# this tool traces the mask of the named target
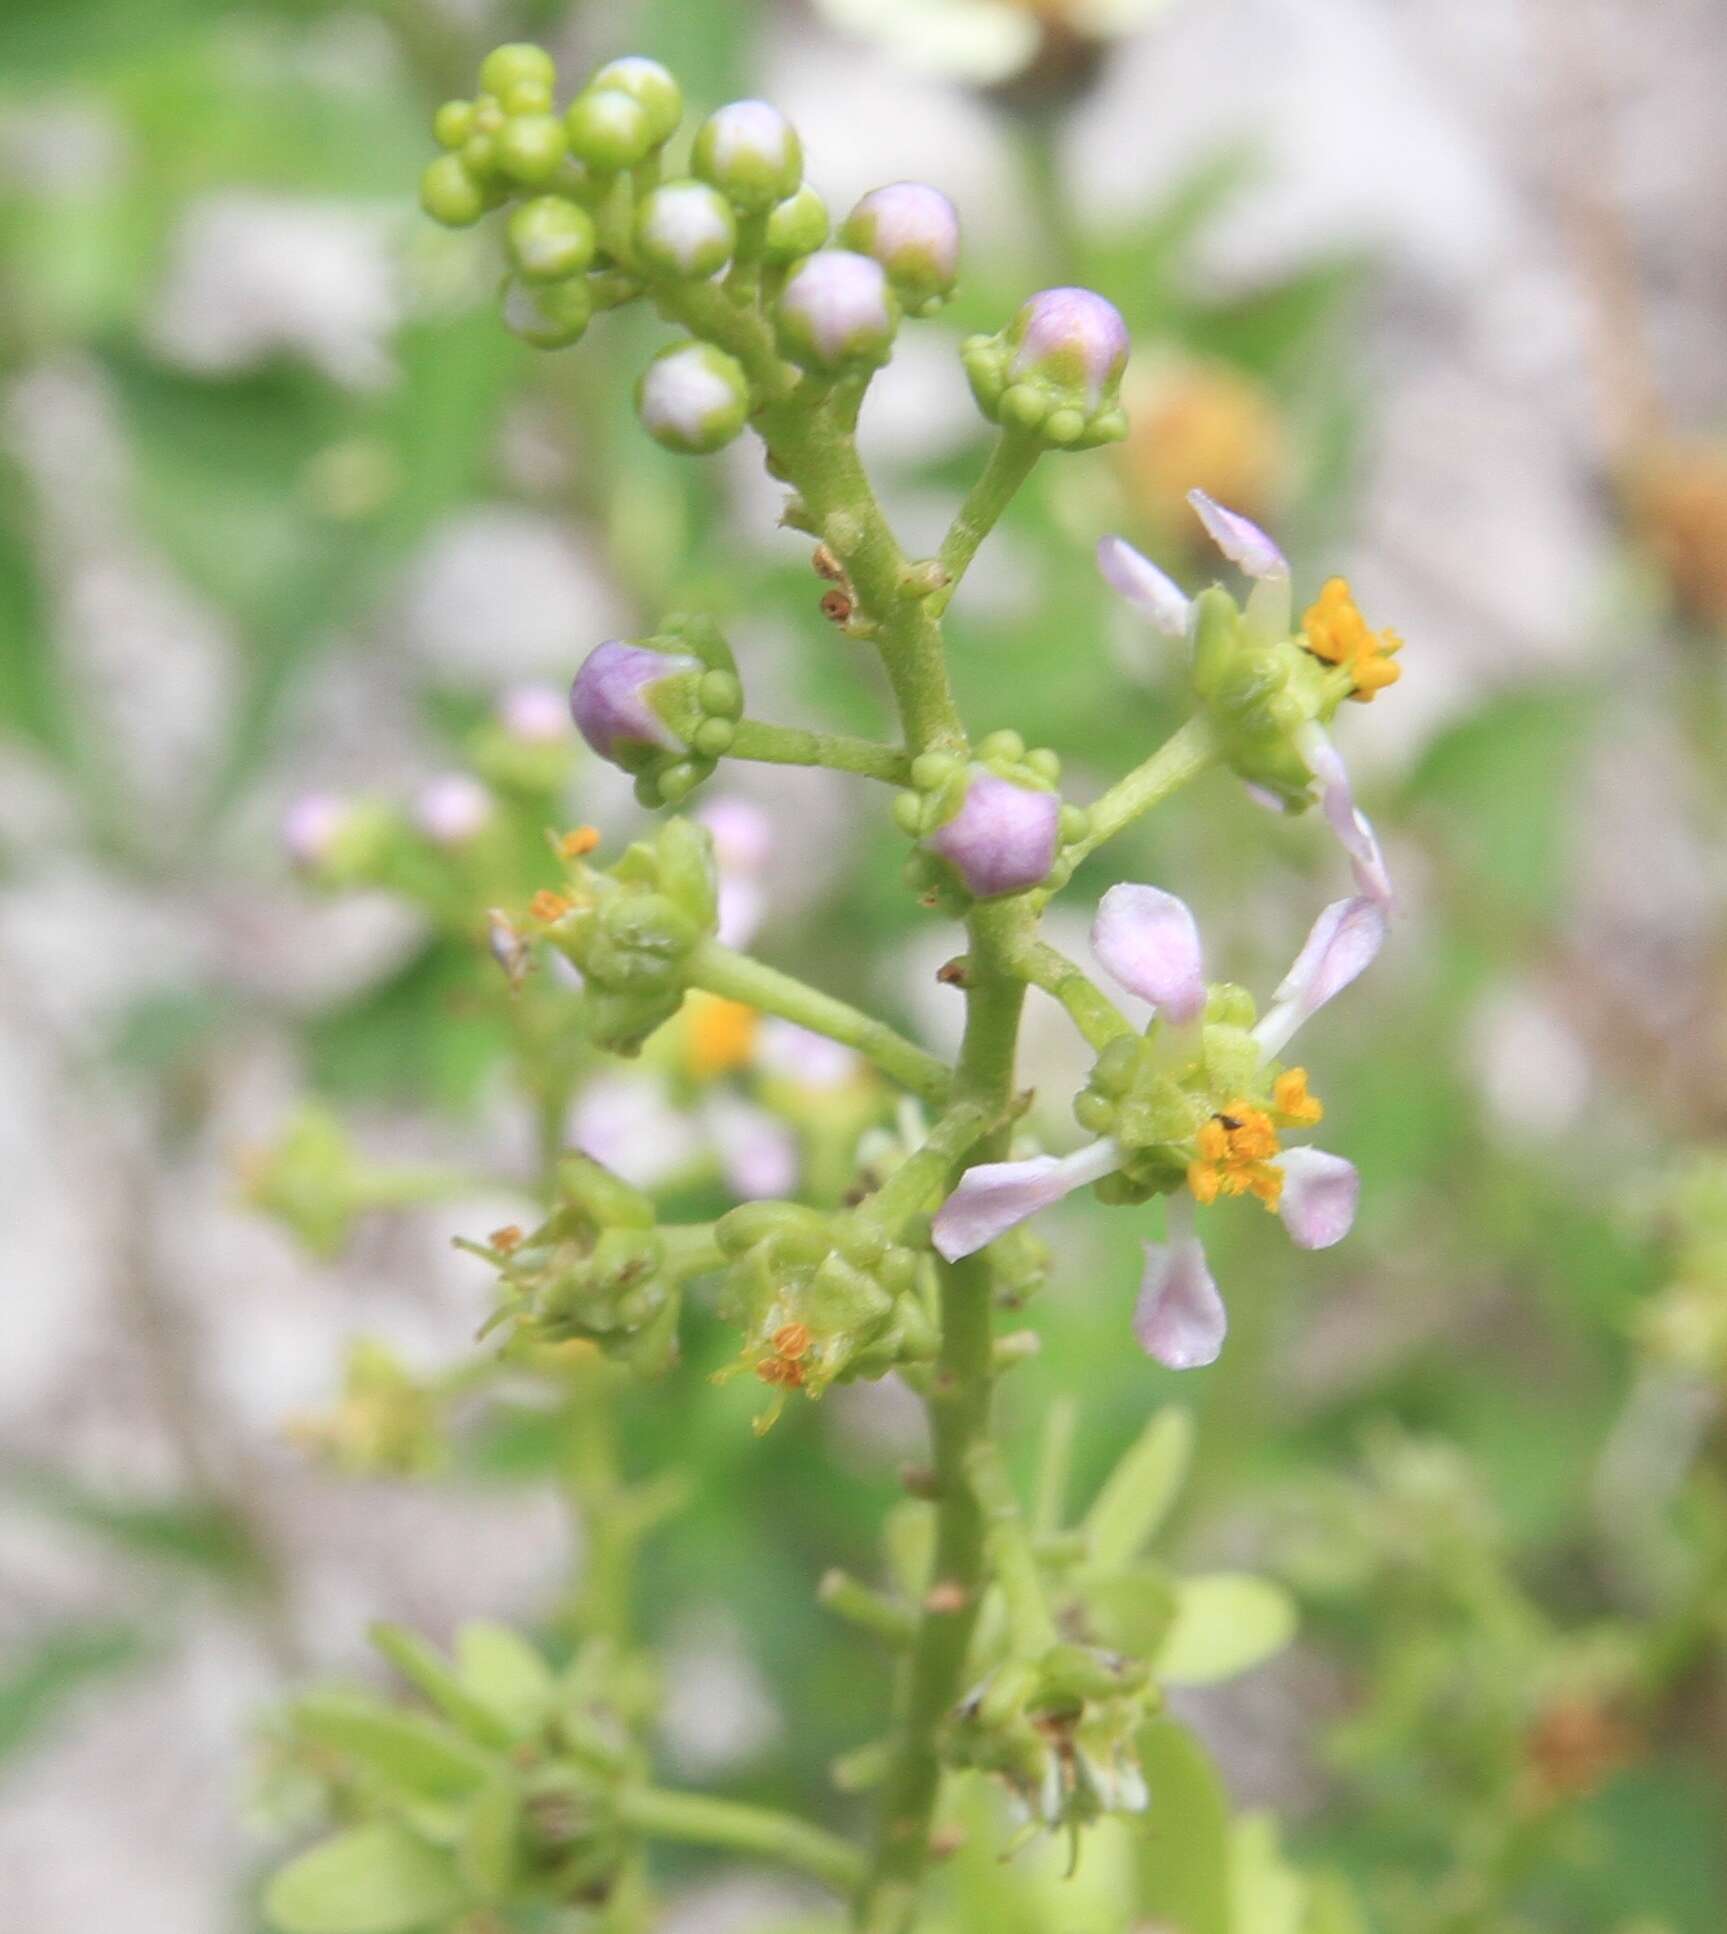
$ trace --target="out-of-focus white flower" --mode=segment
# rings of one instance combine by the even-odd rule
[[[727,946],[747,947],[760,925],[766,905],[765,882],[776,844],[772,817],[765,808],[742,796],[727,794],[702,801],[693,816],[708,829],[713,839],[718,878],[718,939]]]
[[[1169,0],[815,0],[816,9],[841,31],[879,42],[908,64],[972,85],[989,86],[1010,80],[1033,63],[1050,34],[1100,41],[1118,38],[1149,24]]]
[[[694,1117],[674,1106],[665,1080],[644,1071],[603,1073],[590,1080],[576,1099],[569,1122],[572,1145],[637,1188],[653,1189],[699,1161],[701,1134]]]
[[[304,358],[337,383],[356,390],[380,387],[394,374],[387,342],[399,318],[401,302],[381,216],[329,203],[236,190],[194,202],[173,240],[168,274],[149,327],[154,345],[166,358],[202,372],[225,374],[248,369],[282,353]]]

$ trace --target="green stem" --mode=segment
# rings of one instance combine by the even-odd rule
[[[651,1837],[751,1854],[796,1868],[843,1894],[855,1889],[860,1878],[862,1862],[855,1849],[836,1836],[792,1816],[746,1804],[695,1794],[643,1788],[621,1792],[617,1806],[621,1822]]]
[[[979,547],[1028,478],[1044,447],[1039,441],[1023,433],[1004,429],[993,446],[988,462],[962,504],[937,556],[948,582],[930,598],[930,608],[938,615],[946,609]]]
[[[901,787],[909,783],[910,758],[903,751],[880,743],[848,735],[821,732],[745,719],[739,723],[727,756],[755,762],[820,767],[857,774]]]
[[[689,984],[793,1022],[856,1050],[910,1092],[938,1106],[945,1103],[951,1087],[951,1073],[943,1062],[868,1014],[791,976],[710,940],[700,946],[690,960]]]
[[[880,1188],[860,1206],[859,1212],[890,1232],[897,1232],[904,1222],[929,1207],[933,1197],[946,1192],[951,1185],[953,1168],[991,1124],[991,1111],[981,1103],[966,1102],[952,1107]]]
[[[1146,760],[1114,784],[1088,809],[1089,827],[1085,837],[1064,850],[1063,869],[1068,874],[1093,851],[1213,764],[1221,753],[1211,721],[1201,715],[1189,720]]]
[[[1082,969],[1049,944],[1031,940],[1015,957],[1014,966],[1026,981],[1058,999],[1088,1044],[1100,1051],[1116,1039],[1135,1031],[1124,1015]]]
[[[937,1517],[933,1579],[902,1685],[894,1752],[883,1790],[877,1837],[867,1878],[857,1897],[855,1925],[871,1934],[903,1934],[913,1925],[940,1785],[939,1732],[963,1688],[963,1674],[985,1584],[985,1520],[970,1474],[973,1452],[988,1436],[994,1373],[991,1264],[983,1254],[940,1266],[941,1343],[929,1398]],[[1025,986],[1009,965],[1031,913],[1021,901],[976,908],[971,916],[967,1021],[956,1078],[957,1095],[1006,1117],[1012,1101],[1017,1037]],[[971,1145],[971,1159],[988,1161],[1005,1155],[1009,1131],[1004,1125]]]

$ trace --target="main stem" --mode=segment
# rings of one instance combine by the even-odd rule
[[[929,1402],[937,1511],[934,1571],[901,1690],[897,1730],[869,1872],[857,1897],[855,1925],[869,1934],[904,1934],[914,1923],[940,1784],[939,1734],[943,1722],[963,1691],[963,1674],[985,1584],[985,1522],[969,1473],[973,1453],[988,1439],[993,1383],[992,1268],[981,1254],[940,1267],[941,1344]],[[1025,989],[1011,963],[1029,915],[1012,903],[975,909],[970,921],[967,1021],[955,1083],[956,1096],[1005,1115],[1012,1100],[1018,1028]],[[973,1145],[967,1162],[996,1160],[1005,1154],[1009,1131],[1005,1126]]]

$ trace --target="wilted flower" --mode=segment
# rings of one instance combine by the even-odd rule
[[[1251,1194],[1279,1214],[1297,1246],[1322,1249],[1342,1239],[1353,1221],[1359,1179],[1351,1163],[1316,1149],[1282,1147],[1281,1131],[1316,1123],[1323,1112],[1301,1068],[1281,1068],[1276,1059],[1303,1022],[1362,973],[1382,946],[1387,924],[1382,906],[1369,897],[1340,901],[1324,909],[1264,1016],[1256,1020],[1242,990],[1206,986],[1202,948],[1192,914],[1178,898],[1152,886],[1123,884],[1106,893],[1094,927],[1093,946],[1102,966],[1131,993],[1156,1004],[1165,1027],[1144,1041],[1128,1036],[1102,1055],[1079,1112],[1088,1125],[1113,1130],[1070,1156],[984,1164],[969,1170],[934,1219],[934,1245],[949,1261],[973,1253],[1030,1215],[1083,1186],[1121,1175],[1139,1192],[1171,1194],[1168,1242],[1149,1246],[1135,1328],[1146,1350],[1173,1369],[1214,1361],[1224,1339],[1225,1314],[1192,1224],[1191,1201],[1207,1206],[1220,1196]]]
[[[1196,692],[1225,706],[1226,755],[1265,802],[1279,809],[1315,798],[1349,857],[1359,892],[1387,906],[1393,896],[1382,853],[1370,823],[1355,805],[1348,772],[1324,724],[1344,696],[1366,703],[1399,677],[1397,633],[1369,630],[1344,579],[1330,578],[1294,630],[1290,567],[1274,541],[1254,522],[1194,490],[1189,499],[1211,539],[1255,584],[1243,613],[1219,590],[1191,600],[1167,574],[1119,536],[1105,537],[1098,546],[1098,566],[1113,589],[1148,617],[1163,635],[1190,643]]]

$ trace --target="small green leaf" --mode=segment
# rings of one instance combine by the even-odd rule
[[[1190,1412],[1171,1406],[1157,1413],[1117,1464],[1099,1492],[1084,1523],[1093,1562],[1100,1570],[1113,1571],[1131,1564],[1164,1521],[1185,1480],[1191,1456],[1194,1431]]]
[[[488,1901],[502,1900],[510,1892],[517,1870],[521,1823],[520,1798],[513,1782],[501,1774],[475,1796],[464,1823],[459,1850],[461,1872],[477,1896]]]
[[[464,1681],[455,1670],[426,1640],[404,1627],[379,1622],[369,1630],[370,1641],[408,1681],[470,1737],[488,1746],[506,1746],[514,1742],[517,1733],[505,1714],[480,1697]]]
[[[266,1917],[281,1934],[396,1934],[442,1920],[464,1909],[469,1900],[451,1859],[427,1847],[397,1825],[379,1823],[346,1831],[316,1846],[281,1871],[267,1888],[264,1904]]]
[[[1172,1721],[1161,1719],[1150,1722],[1140,1735],[1140,1759],[1151,1797],[1139,1854],[1138,1915],[1186,1934],[1248,1934],[1246,1929],[1233,1926],[1230,1913],[1230,1828],[1228,1799],[1217,1771],[1192,1735]]]
[[[1267,1814],[1254,1814],[1238,1821],[1232,1838],[1231,1863],[1232,1926],[1235,1934],[1302,1934],[1308,1892],[1304,1882],[1282,1857],[1275,1820]]]
[[[1296,1607],[1287,1593],[1275,1583],[1246,1574],[1217,1573],[1177,1581],[1175,1620],[1153,1665],[1158,1678],[1167,1685],[1205,1685],[1235,1677],[1268,1659],[1288,1644],[1296,1628]]]
[[[556,1687],[553,1673],[541,1655],[514,1631],[493,1622],[475,1621],[464,1625],[457,1634],[456,1655],[461,1682],[474,1697],[504,1718],[516,1736],[533,1733],[545,1725],[552,1709]]]
[[[362,1695],[318,1691],[301,1698],[292,1709],[296,1728],[304,1737],[352,1756],[401,1792],[435,1799],[464,1795],[488,1782],[497,1762],[442,1722],[414,1713],[401,1713]]]
[[[1114,1649],[1140,1659],[1155,1658],[1166,1640],[1176,1617],[1175,1582],[1159,1567],[1142,1565],[1083,1583],[1082,1595],[1099,1639]]]

